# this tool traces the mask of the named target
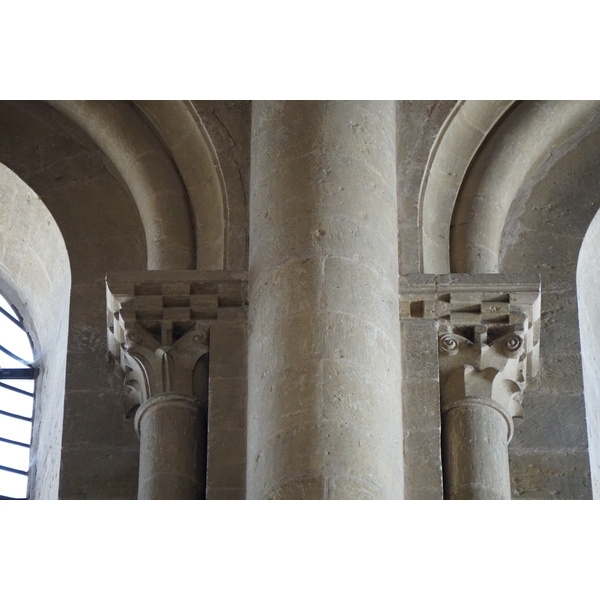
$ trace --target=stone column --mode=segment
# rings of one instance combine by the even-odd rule
[[[208,374],[204,369],[198,367],[200,359],[208,354],[207,329],[194,328],[171,345],[161,345],[146,331],[137,325],[126,332],[123,361],[128,371],[125,380],[132,402],[139,404],[134,423],[140,442],[140,457],[138,499],[201,499],[205,497],[206,477],[206,426]]]
[[[144,402],[136,413],[135,424],[136,431],[140,439],[140,457],[138,499],[194,499],[203,498],[205,494],[205,471],[202,467],[206,462],[205,410],[195,398],[172,393],[161,393]]]
[[[219,317],[229,322],[243,307],[245,296],[243,277],[234,273],[187,271],[112,274],[107,282],[109,349],[124,373],[127,392],[126,413],[131,414],[135,411],[135,428],[140,440],[140,457],[138,499],[202,499],[206,497],[207,444],[207,425],[209,385],[208,357],[211,326]]]
[[[438,414],[423,415],[430,422],[417,425],[417,434],[428,427],[432,430],[441,417],[441,456],[443,467],[444,499],[511,499],[508,444],[513,434],[513,418],[523,416],[521,400],[528,379],[537,372],[539,349],[540,283],[529,283],[531,276],[489,274],[485,275],[415,275],[403,277],[400,285],[402,322],[406,325],[424,323],[436,324],[438,329],[438,344],[439,386],[436,392],[440,408]],[[414,403],[431,405],[435,398],[408,397]],[[423,354],[430,359],[431,347]],[[419,411],[408,406],[408,414]],[[430,478],[430,485],[435,483],[434,472]],[[415,432],[407,431],[409,439]],[[404,329],[415,330],[414,325]]]
[[[508,451],[508,425],[503,414],[490,403],[480,399],[470,398],[444,408],[443,420],[442,446],[444,471],[444,494],[446,499],[510,499],[510,481]]]
[[[516,333],[510,333],[495,340],[488,345],[483,340],[488,332],[486,327],[478,325],[474,342],[454,333],[445,333],[439,338],[442,427],[442,447],[444,482],[444,498],[449,499],[511,499],[508,446],[513,430],[513,417],[522,416],[521,393],[524,382],[519,371],[519,363],[524,353],[523,336]]]
[[[403,498],[398,297],[395,102],[253,102],[250,224],[249,319],[249,384],[247,498],[305,499]]]

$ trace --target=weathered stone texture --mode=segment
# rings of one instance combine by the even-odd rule
[[[30,487],[32,498],[137,498],[141,451],[163,474],[164,494],[181,497],[178,479],[205,478],[207,499],[280,498],[385,498],[438,499],[445,497],[590,498],[600,490],[600,351],[597,308],[600,277],[596,213],[600,208],[600,102],[596,101],[6,101],[0,102],[0,292],[19,310],[31,335],[40,372],[37,384]],[[542,304],[526,315],[534,325],[523,362],[479,368],[503,325],[519,336],[525,321],[515,308],[529,292],[521,288],[497,295],[498,289],[541,280]],[[163,393],[200,400],[201,414],[147,420],[152,439],[140,442],[133,427],[139,401]],[[149,337],[147,390],[131,375],[125,385],[116,368],[131,348],[125,336],[138,328]],[[205,363],[191,369],[175,346],[197,324],[205,337]],[[106,273],[117,280],[126,303],[122,316],[107,323]],[[461,365],[440,362],[440,337],[448,333],[464,346]],[[501,372],[492,391],[468,368]],[[196,442],[205,448],[199,470],[184,464]],[[514,426],[507,479],[504,439]],[[414,295],[402,288],[410,274]],[[445,410],[454,400],[468,403]],[[418,294],[439,293],[435,301]],[[461,490],[449,492],[453,479]]]
[[[235,321],[220,320],[212,324],[210,332],[211,343],[209,373],[210,375],[209,394],[207,468],[206,499],[245,499],[246,458],[247,382],[247,350],[246,315],[242,312]]]
[[[443,487],[441,445],[441,426],[439,372],[437,341],[438,336],[437,323],[430,321],[404,320],[401,324],[402,356],[402,391],[405,465],[405,499],[443,499]]]
[[[248,462],[247,487],[249,498],[324,498],[402,498],[402,471],[399,328],[396,289],[397,263],[395,248],[397,239],[395,189],[395,106],[385,102],[260,102],[254,104],[250,220],[250,304]],[[298,379],[289,369],[297,364],[300,368]]]

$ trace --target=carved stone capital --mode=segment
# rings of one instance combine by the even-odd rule
[[[120,356],[120,367],[125,373],[125,384],[132,403],[142,404],[152,397],[171,392],[187,396],[193,394],[193,373],[197,363],[209,350],[209,329],[206,323],[199,322],[171,346],[161,346],[154,337],[140,325],[136,324],[126,332],[125,339]]]
[[[509,276],[494,274],[478,275],[415,275],[402,277],[400,291],[401,317],[403,321],[426,319],[435,321],[438,326],[438,344],[440,393],[443,413],[471,401],[485,404],[499,411],[507,420],[512,432],[512,417],[522,416],[521,396],[529,378],[537,373],[539,351],[540,284],[525,276]]]
[[[175,393],[183,397],[193,397],[194,373],[199,360],[209,352],[211,323],[220,318],[231,320],[246,308],[246,277],[240,274],[227,272],[174,271],[118,272],[107,277],[107,319],[109,352],[114,356],[119,367],[125,374],[125,385],[127,389],[126,413],[132,412],[136,407],[161,394]]]
[[[526,363],[524,338],[519,333],[501,331],[501,335],[489,343],[482,342],[484,335],[480,335],[478,341],[474,342],[455,333],[442,333],[439,337],[439,359],[441,408],[443,414],[452,409],[472,403],[485,405],[499,412],[507,422],[509,440],[513,430],[512,417],[523,417],[523,411],[521,403],[522,393],[526,383],[525,372]]]

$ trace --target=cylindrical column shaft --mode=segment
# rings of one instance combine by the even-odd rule
[[[200,403],[193,398],[171,393],[164,393],[155,396],[143,404],[136,414],[135,426],[140,438],[140,459],[138,493],[138,499],[200,499],[204,497],[206,453],[205,427]]]
[[[484,401],[472,399],[454,403],[444,411],[442,419],[442,437],[444,488],[445,499],[463,500],[472,499],[490,500],[511,499],[508,449],[509,427],[508,422],[509,416]]]
[[[257,102],[253,103],[250,221],[250,291],[249,388],[247,497],[251,498],[401,498],[403,494],[398,290],[395,102]]]

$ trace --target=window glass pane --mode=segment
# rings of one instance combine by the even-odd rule
[[[0,307],[1,307],[11,315],[15,318],[18,319],[18,317],[14,310],[11,306],[5,299],[5,298],[0,295]]]
[[[7,385],[20,389],[29,393],[33,393],[35,384],[33,379],[0,379],[1,382]],[[23,396],[22,394],[19,395]]]
[[[30,339],[24,330],[6,314],[10,315],[20,322],[16,312],[4,298],[0,295],[0,306],[7,314],[0,311],[0,344],[6,351],[0,350],[0,369],[26,369],[26,365],[21,362],[33,363],[33,354]],[[0,410],[25,417],[31,418],[33,409],[33,397],[0,386]],[[30,445],[32,425],[30,422],[0,414],[0,437]],[[0,466],[25,471],[29,468],[29,448],[0,441]],[[0,469],[0,495],[12,498],[26,498],[28,477]],[[33,394],[35,383],[33,379],[4,379],[0,378],[0,383]],[[10,357],[11,352],[18,358]]]
[[[0,470],[0,495],[16,498],[26,498],[27,490],[27,476],[16,474]]]
[[[29,449],[0,441],[0,464],[4,466],[24,471],[28,471],[29,467]]]
[[[31,440],[31,423],[29,422],[5,416],[0,414],[0,437],[24,443],[29,444]]]
[[[33,360],[30,341],[26,333],[21,328],[11,321],[4,315],[0,314],[0,344],[19,357],[29,362]],[[5,359],[10,358],[5,353],[1,353],[0,358],[0,365],[6,367],[10,365],[5,364]]]
[[[0,368],[23,368],[25,365],[21,362],[0,351]]]
[[[33,398],[19,393],[8,390],[4,388],[0,387],[0,410],[31,418],[33,407]],[[17,382],[12,381],[8,384],[12,385]]]

